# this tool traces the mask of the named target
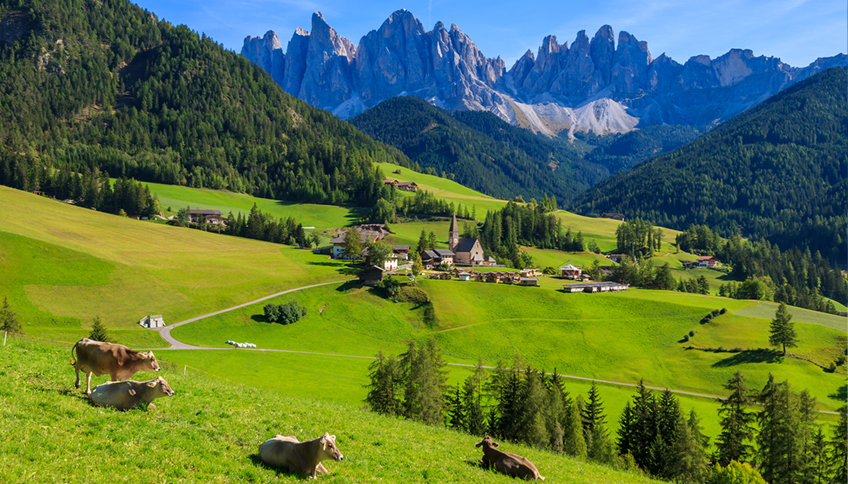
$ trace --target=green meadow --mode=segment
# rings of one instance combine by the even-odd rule
[[[327,432],[336,436],[336,443],[346,458],[342,462],[324,461],[329,474],[320,477],[320,483],[381,482],[509,483],[514,479],[480,468],[481,451],[473,446],[480,438],[364,411],[361,405],[295,395],[288,392],[240,385],[180,366],[164,364],[161,373],[138,373],[137,380],[163,376],[177,394],[155,400],[155,408],[122,411],[92,406],[81,390],[73,388],[73,372],[67,364],[67,347],[12,336],[7,346],[0,346],[0,376],[6,384],[0,387],[0,417],[15,424],[0,427],[0,479],[4,482],[61,482],[76,483],[129,481],[136,482],[303,482],[304,476],[266,467],[257,457],[258,445],[277,434],[297,436],[301,441],[314,439]],[[578,483],[647,483],[656,482],[645,477],[506,442],[502,448],[529,457],[548,480]],[[276,378],[269,372],[266,379]]]

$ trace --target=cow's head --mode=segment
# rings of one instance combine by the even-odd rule
[[[322,446],[322,450],[327,457],[332,459],[336,461],[341,461],[344,457],[338,448],[335,443],[336,435],[330,435],[326,433],[321,437],[320,442]]]
[[[173,396],[175,393],[164,378],[158,376],[157,378],[146,383],[147,386],[154,390],[157,395],[162,396]]]
[[[160,371],[160,367],[152,351],[149,351],[145,353],[140,353],[141,358],[143,359],[149,368],[149,370],[156,371]]]
[[[485,446],[493,448],[498,448],[499,444],[493,441],[490,436],[486,435],[483,440],[475,445],[475,448],[482,446]]]

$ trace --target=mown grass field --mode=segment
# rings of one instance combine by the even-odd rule
[[[474,448],[477,437],[370,413],[357,405],[303,397],[231,383],[168,365],[160,373],[177,393],[174,397],[156,399],[156,409],[135,409],[125,412],[92,406],[81,391],[73,388],[73,373],[67,362],[66,348],[15,337],[5,346],[0,347],[0,414],[5,422],[15,423],[0,427],[0,479],[4,482],[60,482],[77,483],[100,482],[303,482],[304,476],[265,467],[256,457],[258,444],[278,434],[297,436],[301,441],[315,438],[326,432],[336,435],[336,443],[346,458],[341,462],[324,462],[330,474],[319,478],[321,483],[374,482],[509,483],[513,479],[484,470],[478,464],[482,452]],[[579,483],[656,483],[644,477],[505,442],[504,448],[530,458],[549,481]],[[155,376],[151,373],[138,373],[139,381]]]
[[[152,345],[151,333],[142,331],[136,322],[147,314],[161,314],[171,323],[295,287],[348,278],[341,274],[344,265],[313,254],[309,251],[251,240],[144,222],[83,209],[0,186],[0,295],[7,295],[15,311],[20,314],[28,332],[68,340],[87,334],[92,319],[99,315],[109,327],[121,333],[120,340],[133,345]]]
[[[732,353],[711,351],[718,348],[752,350],[768,347],[768,319],[735,314],[759,303],[669,292],[634,290],[616,294],[566,294],[553,290],[559,284],[538,288],[453,281],[420,280],[419,285],[429,294],[438,322],[431,327],[424,323],[423,312],[407,303],[392,303],[380,297],[378,291],[349,286],[316,288],[277,298],[279,303],[295,300],[308,308],[308,317],[289,327],[261,322],[263,303],[180,327],[171,332],[180,341],[219,348],[226,339],[258,343],[264,348],[373,357],[380,349],[389,355],[403,352],[405,340],[435,338],[449,361],[473,365],[481,357],[485,365],[495,365],[499,359],[509,364],[517,354],[535,368],[583,377],[630,383],[644,379],[647,385],[712,395],[723,395],[722,385],[737,369],[748,376],[753,387],[762,386],[771,372],[780,380],[789,379],[798,390],[807,388],[827,411],[844,403],[844,365],[837,374],[826,373],[821,369],[837,358],[846,333],[830,327],[838,317],[806,319],[817,314],[801,312],[796,316],[800,345],[790,353],[803,358],[764,358],[755,352]],[[713,309],[727,308],[729,313],[704,326],[698,322]],[[689,330],[697,332],[689,343],[680,341]],[[710,350],[686,349],[690,345]]]

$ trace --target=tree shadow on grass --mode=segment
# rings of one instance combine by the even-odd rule
[[[837,391],[827,396],[831,398],[842,401],[848,401],[848,385],[842,385]]]
[[[360,287],[360,283],[357,281],[348,281],[341,285],[336,288],[336,291],[343,292],[345,292],[349,290],[355,289]]]
[[[263,314],[255,314],[250,317],[252,321],[260,323],[269,323]]]
[[[747,350],[736,353],[729,357],[721,360],[711,366],[721,368],[730,367],[742,364],[755,363],[779,363],[783,359],[780,352],[767,349],[759,349],[755,350]]]

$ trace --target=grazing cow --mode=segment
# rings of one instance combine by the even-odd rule
[[[485,468],[489,468],[493,465],[497,471],[509,476],[522,478],[528,480],[544,480],[545,478],[539,474],[539,472],[533,463],[527,459],[518,455],[497,450],[499,444],[495,442],[487,435],[483,440],[475,445],[475,447],[483,446],[483,454],[482,462]]]
[[[120,410],[128,410],[141,403],[148,403],[157,398],[165,396],[172,396],[176,394],[162,377],[145,382],[132,381],[110,382],[96,386],[90,396],[90,400],[96,405],[116,408]]]
[[[90,383],[92,374],[97,375],[110,374],[110,381],[123,381],[129,379],[138,371],[159,371],[160,368],[152,351],[144,353],[133,350],[122,345],[95,341],[85,338],[76,343],[70,352],[73,359],[76,350],[76,360],[70,363],[75,367],[76,375],[75,387],[80,388],[80,371],[87,373],[86,395],[91,395]]]
[[[322,460],[331,459],[338,461],[343,460],[343,456],[335,444],[335,435],[326,434],[311,441],[299,442],[296,437],[279,435],[266,441],[259,446],[259,457],[268,466],[286,468],[289,472],[306,473],[310,478],[315,478],[317,473],[324,474],[329,473],[321,463]]]

